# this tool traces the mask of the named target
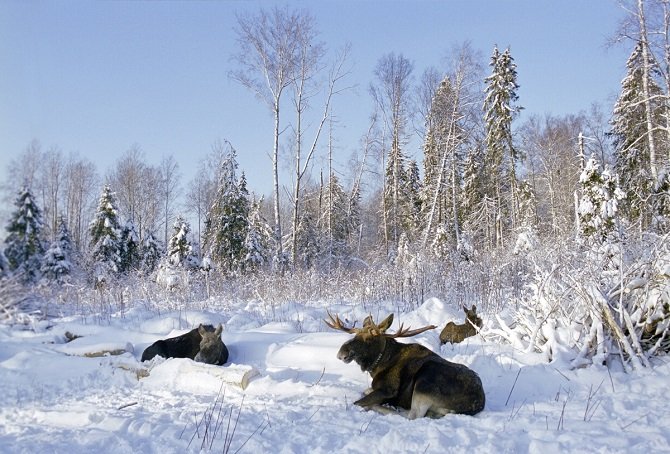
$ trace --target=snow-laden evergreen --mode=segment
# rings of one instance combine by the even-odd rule
[[[580,233],[584,239],[595,238],[596,242],[603,243],[612,233],[616,233],[619,201],[625,196],[617,185],[616,179],[609,168],[601,170],[598,162],[593,157],[588,160],[580,177],[580,182],[582,186],[582,193],[578,209],[578,218],[580,229]]]
[[[41,269],[43,276],[49,280],[61,283],[66,280],[73,270],[72,256],[73,250],[69,232],[64,218],[60,216],[58,224],[58,229],[54,240],[46,251]]]
[[[521,110],[516,104],[518,91],[516,65],[508,47],[502,54],[495,46],[490,63],[491,73],[486,79],[486,94],[484,102],[484,116],[486,139],[486,152],[485,167],[488,185],[486,190],[488,196],[494,199],[499,217],[505,220],[505,229],[517,227],[518,217],[518,191],[517,169],[521,156],[520,152],[515,145],[512,132],[512,122]],[[506,232],[502,229],[498,229],[496,241],[498,245],[502,244]]]
[[[244,249],[246,252],[243,262],[243,270],[248,271],[267,270],[270,264],[272,253],[271,245],[272,237],[272,230],[263,215],[261,209],[262,200],[257,200],[253,199],[251,203],[249,215],[248,228],[244,243]]]
[[[123,252],[123,245],[121,241],[121,229],[119,224],[117,207],[114,194],[109,186],[105,186],[100,197],[95,215],[89,226],[91,271],[95,283],[102,283],[115,276],[121,271],[121,259]]]
[[[142,263],[141,268],[144,273],[150,273],[154,271],[164,253],[164,248],[159,239],[158,241],[153,233],[149,231],[145,233],[144,238],[142,242],[141,249]]]
[[[244,245],[248,230],[249,195],[244,174],[238,179],[237,174],[238,165],[235,151],[232,147],[222,159],[220,177],[214,202],[208,213],[203,241],[203,254],[211,259],[214,264],[224,273],[235,273],[240,271],[243,261],[246,256]]]
[[[133,273],[140,269],[142,262],[142,253],[140,241],[138,233],[136,231],[134,222],[129,219],[121,230],[120,242],[121,246],[120,257],[120,272]]]
[[[172,234],[169,240],[166,259],[168,264],[175,267],[180,267],[188,269],[194,269],[199,266],[198,259],[192,247],[190,236],[191,230],[190,225],[183,217],[178,216],[173,225],[173,229]]]
[[[29,188],[22,188],[14,202],[15,209],[12,213],[6,229],[7,235],[4,241],[5,245],[4,254],[9,265],[9,270],[16,275],[20,275],[22,280],[27,283],[33,283],[40,279],[42,262],[44,258],[45,248],[43,236],[43,225],[42,212],[36,203],[33,195]]]
[[[621,92],[614,106],[611,122],[612,127],[610,134],[614,141],[614,151],[615,169],[620,178],[620,184],[628,202],[622,206],[622,213],[633,223],[639,223],[641,230],[650,227],[655,212],[662,211],[661,202],[662,196],[656,193],[662,181],[655,181],[652,166],[658,167],[661,162],[651,162],[648,125],[646,121],[645,96],[643,89],[644,75],[641,44],[635,46],[626,64],[627,72],[621,83]],[[660,88],[652,76],[658,77],[660,73],[658,65],[654,64],[646,82],[651,96],[652,125],[655,129],[652,133],[660,150],[670,151],[670,144],[667,144],[667,119],[668,105]]]

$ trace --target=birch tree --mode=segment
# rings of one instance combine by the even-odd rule
[[[338,88],[340,81],[349,73],[344,67],[350,47],[345,47],[337,57],[329,72],[328,81],[322,115],[314,133],[312,142],[303,160],[303,116],[313,95],[310,91],[312,80],[318,70],[324,54],[324,49],[322,44],[315,41],[311,27],[305,27],[305,33],[301,40],[301,48],[297,76],[293,84],[294,89],[293,100],[296,114],[295,137],[295,168],[293,200],[291,262],[295,263],[297,256],[297,246],[299,242],[297,236],[299,231],[298,226],[300,215],[301,186],[316,150],[325,123],[331,114],[331,104],[333,96],[347,88]]]
[[[180,175],[179,170],[179,165],[172,155],[162,159],[159,167],[160,189],[160,194],[162,198],[162,207],[165,232],[165,242],[168,243],[168,229],[170,222],[174,216],[175,205],[179,192]]]
[[[238,53],[232,57],[239,67],[230,73],[231,77],[250,90],[269,107],[272,113],[274,121],[274,128],[272,154],[273,177],[275,258],[282,270],[285,259],[284,254],[280,208],[279,151],[281,100],[285,92],[296,80],[301,50],[301,41],[304,29],[311,25],[312,19],[308,14],[283,8],[275,7],[271,11],[262,10],[255,14],[238,15],[236,31],[238,44]]]
[[[391,142],[385,167],[385,177],[382,207],[384,222],[383,231],[384,241],[387,253],[396,250],[400,236],[404,231],[403,225],[407,225],[409,203],[402,190],[406,177],[407,159],[403,150],[408,140],[407,126],[411,117],[410,106],[411,96],[410,89],[413,69],[413,65],[407,58],[400,54],[390,53],[379,59],[374,71],[375,81],[370,87],[370,92],[383,118],[384,125]]]

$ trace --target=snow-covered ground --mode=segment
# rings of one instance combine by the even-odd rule
[[[486,409],[476,416],[448,415],[440,419],[407,420],[403,417],[366,412],[352,404],[369,385],[371,379],[354,364],[344,364],[335,358],[339,346],[352,336],[328,329],[322,321],[327,315],[324,307],[294,305],[279,318],[287,321],[264,323],[254,303],[238,306],[211,303],[206,310],[184,310],[160,314],[139,304],[102,323],[75,316],[53,319],[30,326],[0,326],[0,451],[10,453],[181,453],[185,452],[322,453],[339,452],[368,453],[449,452],[533,453],[596,452],[670,452],[670,419],[666,417],[670,366],[664,358],[655,360],[655,368],[631,373],[599,367],[572,370],[564,363],[543,364],[540,355],[518,351],[476,336],[458,345],[439,346],[439,328],[404,341],[420,342],[450,360],[465,364],[480,374],[487,396]],[[144,348],[155,340],[184,333],[200,323],[224,324],[223,339],[230,351],[230,362],[223,369],[182,359],[154,360],[149,365],[138,362]],[[402,323],[415,327],[462,319],[462,310],[432,298],[410,313],[397,314],[392,330]],[[330,310],[353,321],[368,315],[362,307],[330,306]],[[245,389],[230,378],[252,368],[258,372]],[[377,319],[394,310],[390,307],[374,307],[373,316]],[[84,356],[88,353],[127,350],[121,355]],[[82,337],[66,343],[66,332]],[[482,313],[486,325],[492,314]]]

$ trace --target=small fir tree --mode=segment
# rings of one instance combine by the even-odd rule
[[[121,252],[120,271],[126,273],[139,270],[142,265],[142,250],[138,234],[136,232],[134,223],[132,220],[128,220],[121,231]]]
[[[48,280],[60,283],[64,282],[71,273],[73,268],[72,260],[72,245],[66,223],[62,215],[59,219],[57,234],[55,239],[51,244],[49,248],[46,252],[42,267],[42,273]]]
[[[244,173],[238,181],[236,176],[238,164],[237,165],[235,149],[231,149],[222,162],[219,183],[216,197],[207,217],[203,242],[203,253],[211,259],[223,272],[234,273],[240,270],[246,254],[244,244],[248,230],[249,198]]]
[[[170,265],[190,269],[196,268],[198,265],[197,257],[193,250],[189,237],[190,231],[190,224],[179,215],[173,225],[173,232],[168,243],[167,260]]]
[[[583,190],[578,209],[580,236],[583,240],[598,243],[606,241],[611,234],[615,232],[618,207],[618,202],[624,197],[624,193],[618,188],[615,178],[609,169],[601,170],[598,162],[594,158],[590,158],[587,162],[583,171],[580,176],[580,183]]]
[[[141,247],[142,264],[141,269],[146,273],[150,273],[154,271],[158,265],[163,255],[163,247],[160,241],[156,239],[155,235],[152,232],[146,231]]]
[[[15,201],[16,210],[12,214],[6,230],[8,234],[5,240],[5,256],[8,262],[10,271],[16,274],[21,274],[23,281],[27,283],[36,282],[40,276],[40,271],[45,250],[42,238],[43,223],[41,210],[35,203],[31,191],[27,188],[23,188]]]
[[[105,186],[101,195],[95,215],[89,226],[91,259],[94,276],[96,284],[103,282],[109,277],[116,275],[120,270],[122,253],[121,234],[118,218],[118,212],[114,195],[109,186]]]
[[[259,201],[253,200],[251,204],[249,218],[249,225],[246,237],[244,243],[244,249],[246,253],[243,262],[243,269],[251,272],[265,268],[269,265],[272,252],[271,246],[272,230],[263,216],[261,210],[262,199]]]

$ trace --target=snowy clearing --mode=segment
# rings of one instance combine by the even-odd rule
[[[216,310],[185,310],[158,315],[138,306],[102,325],[75,316],[40,322],[33,326],[0,326],[0,377],[4,390],[0,399],[0,451],[17,453],[52,452],[85,453],[96,452],[279,452],[283,453],[370,452],[522,452],[667,452],[670,441],[670,423],[665,417],[670,364],[657,358],[655,368],[630,374],[597,366],[571,371],[567,364],[542,362],[542,355],[517,352],[510,346],[485,341],[479,336],[466,339],[462,344],[440,346],[438,332],[447,320],[462,321],[462,311],[431,298],[413,312],[395,315],[394,329],[401,323],[417,327],[439,322],[439,328],[406,341],[417,341],[452,361],[465,364],[480,374],[487,396],[486,409],[475,416],[449,415],[440,419],[408,420],[398,415],[383,416],[351,405],[369,385],[370,379],[356,364],[344,364],[336,359],[337,348],[352,336],[327,329],[322,321],[327,311],[321,307],[294,307],[294,320],[261,324],[247,307],[218,306]],[[139,360],[144,348],[157,339],[181,334],[201,323],[224,324],[223,339],[230,351],[230,362],[221,368],[184,359],[156,359],[143,365]],[[341,306],[329,308],[352,320],[364,317],[363,309]],[[246,389],[240,386],[241,377],[252,369]],[[66,332],[80,337],[66,343]],[[485,327],[492,315],[484,312]],[[149,376],[140,372],[149,367]]]

